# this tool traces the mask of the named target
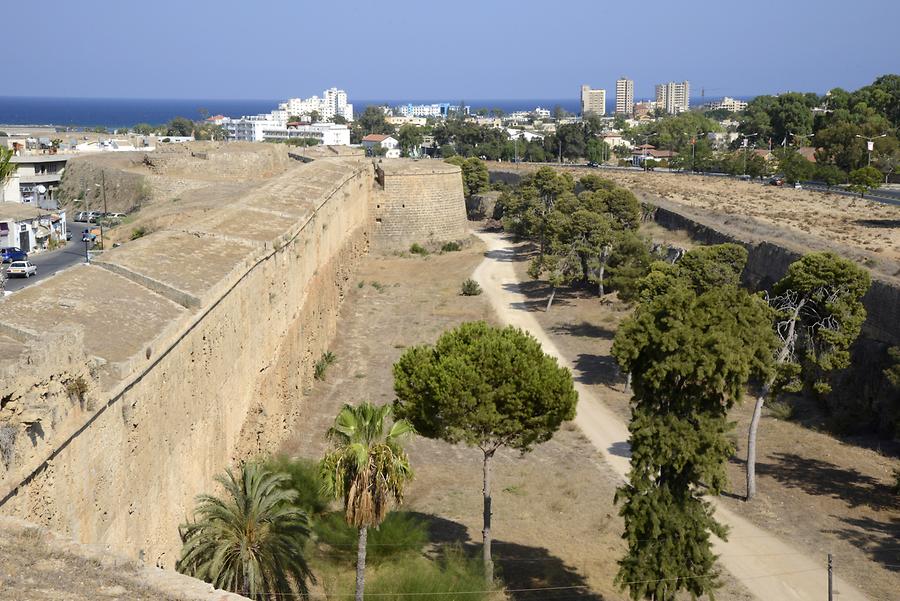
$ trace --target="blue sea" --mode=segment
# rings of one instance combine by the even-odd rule
[[[210,115],[221,114],[232,117],[265,113],[275,109],[282,100],[266,99],[240,100],[206,99],[151,99],[19,97],[0,96],[0,124],[78,127],[105,127],[109,128],[128,127],[140,123],[160,124],[178,116],[199,120],[204,110]],[[547,99],[377,99],[359,100],[350,98],[357,115],[370,105],[428,104],[437,102],[464,103],[474,110],[480,108],[499,108],[508,113],[521,110],[531,110],[539,106],[549,109],[559,106],[572,113],[580,112],[579,98]],[[608,101],[607,112],[614,112],[614,99]],[[692,104],[700,104],[699,99],[692,99]],[[706,102],[713,100],[707,96]]]

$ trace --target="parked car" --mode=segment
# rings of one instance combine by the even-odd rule
[[[87,213],[85,221],[89,223],[97,223],[99,219],[103,216],[103,213],[99,211],[91,211]]]
[[[74,220],[77,222],[86,222],[89,214],[89,212],[85,211],[81,211],[75,214]]]
[[[14,276],[23,277],[27,278],[36,275],[36,266],[32,263],[28,261],[13,261],[7,270],[7,275],[11,277]]]
[[[797,181],[794,185],[794,188],[799,190],[802,189],[802,185],[798,182]]]
[[[17,247],[8,247],[0,249],[0,257],[2,257],[2,263],[9,263],[13,261],[20,261],[28,259],[28,254]]]
[[[784,182],[783,178],[775,177],[769,180],[769,184],[773,186],[784,186]]]

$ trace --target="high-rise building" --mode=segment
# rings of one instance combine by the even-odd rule
[[[656,106],[669,114],[676,114],[689,110],[689,92],[690,88],[688,80],[680,83],[672,82],[656,85]]]
[[[616,81],[616,114],[631,116],[634,111],[634,81],[623,77]]]
[[[581,85],[581,115],[583,117],[590,113],[601,116],[606,114],[606,89],[593,89],[588,85]]]

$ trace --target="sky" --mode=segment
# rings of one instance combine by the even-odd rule
[[[11,2],[2,9],[5,60],[0,71],[0,96],[28,96],[130,98],[272,99],[318,94],[332,85],[347,90],[351,99],[555,99],[576,97],[583,82],[613,94],[616,79],[624,75],[635,81],[635,97],[650,97],[657,82],[690,80],[694,97],[704,88],[707,96],[741,96],[792,91],[824,92],[833,87],[857,89],[884,73],[900,73],[900,47],[897,42],[900,0],[741,0],[730,2],[700,0],[620,2],[606,0],[538,2],[530,0],[368,1],[311,2],[304,0],[42,0],[39,10],[33,2]]]

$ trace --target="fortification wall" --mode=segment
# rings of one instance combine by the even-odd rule
[[[356,262],[368,250],[368,213],[374,186],[372,165],[352,159],[323,159],[307,165],[297,164],[243,199],[184,229],[162,230],[103,254],[93,265],[76,267],[0,301],[0,372],[18,376],[4,379],[0,393],[0,426],[13,441],[0,468],[1,512],[39,523],[86,543],[107,545],[114,550],[169,569],[174,565],[180,545],[177,526],[190,515],[196,494],[214,489],[213,477],[230,463],[272,448],[303,412],[301,391],[311,380],[313,366],[335,332],[337,310]],[[41,359],[36,352],[54,336],[60,341],[54,356]]]
[[[382,161],[379,165],[378,179],[383,183],[383,189],[374,195],[371,210],[373,247],[380,251],[406,250],[414,243],[435,246],[445,242],[462,240],[468,236],[468,228],[460,168],[440,161],[415,161],[398,159]]]

